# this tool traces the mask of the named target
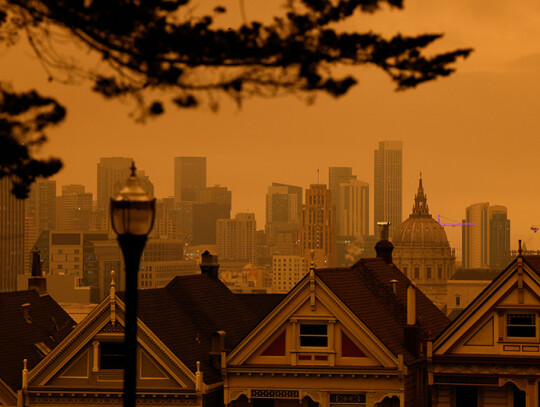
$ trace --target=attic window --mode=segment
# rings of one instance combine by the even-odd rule
[[[300,347],[328,347],[328,333],[326,324],[300,324]]]
[[[532,338],[536,337],[536,314],[532,313],[508,313],[506,316],[506,331],[507,337],[530,337]]]
[[[100,342],[100,369],[124,369],[124,342]]]

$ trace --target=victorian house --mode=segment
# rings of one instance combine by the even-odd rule
[[[520,254],[510,265],[491,282],[434,342],[428,344],[429,374],[429,383],[434,407],[485,406],[539,407],[540,353],[540,256],[524,256]]]
[[[222,371],[225,352],[235,346],[273,307],[283,297],[279,295],[235,295],[213,274],[204,273],[200,275],[178,277],[163,288],[139,291],[137,395],[137,404],[149,406],[165,405],[204,406],[220,406],[223,402],[223,386]],[[124,301],[122,292],[117,294],[112,285],[110,295],[100,304],[70,333],[29,371],[23,375],[22,386],[23,403],[18,406],[102,406],[122,404],[123,372]]]
[[[425,345],[429,335],[437,335],[450,323],[446,316],[391,263],[391,244],[387,243],[380,255],[385,258],[363,259],[350,268],[311,270],[263,320],[227,355],[223,370],[224,380],[224,404],[233,407],[276,407],[317,406],[326,407],[427,406],[427,365],[425,355]]]

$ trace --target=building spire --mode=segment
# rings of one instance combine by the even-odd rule
[[[420,171],[419,185],[417,195],[416,193],[411,217],[430,217],[429,210],[427,203],[427,197],[424,193],[423,185],[422,180],[422,174]]]

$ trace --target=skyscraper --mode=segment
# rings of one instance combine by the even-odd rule
[[[357,179],[356,175],[352,175],[352,167],[329,167],[329,188],[331,192],[331,201],[336,207],[336,231],[338,236],[344,235],[347,233],[342,232],[341,228],[342,222],[342,217],[340,201],[341,196],[340,193],[340,184],[348,182]]]
[[[93,198],[92,193],[86,193],[84,185],[64,185],[62,188],[62,195],[58,201],[59,203],[58,230],[81,231],[87,231],[91,229],[92,223]]]
[[[310,261],[312,254],[316,267],[320,268],[325,267],[333,267],[336,263],[336,212],[335,205],[331,203],[331,191],[323,184],[312,184],[305,192],[305,203],[302,208],[301,241],[304,256]]]
[[[464,225],[462,228],[462,268],[481,268],[489,266],[488,237],[488,214],[489,202],[483,202],[474,204],[466,208],[465,218],[462,223],[474,223],[474,225]]]
[[[174,160],[174,196],[175,202],[194,202],[198,200],[198,191],[201,189],[206,187],[206,157],[176,157]]]
[[[217,220],[217,232],[216,247],[220,260],[251,262],[255,265],[257,256],[256,245],[256,226],[255,215],[252,213],[238,213],[234,219],[221,219]]]
[[[26,216],[32,219],[33,223],[36,228],[38,234],[45,230],[54,230],[56,227],[56,181],[39,179],[32,185],[29,196],[25,203]]]
[[[369,184],[358,180],[352,180],[348,182],[340,184],[339,192],[340,197],[339,201],[340,207],[337,212],[341,214],[339,221],[341,235],[346,236],[353,236],[358,239],[363,236],[369,235]]]
[[[488,202],[474,204],[466,208],[466,214],[463,223],[472,223],[476,224],[463,226],[462,233],[462,258],[463,268],[503,268],[508,264],[510,252],[510,220],[507,219],[507,211],[506,207],[498,205],[490,206]]]
[[[268,187],[266,198],[266,226],[265,224],[266,244],[270,253],[278,253],[284,255],[289,255],[300,254],[298,242],[300,239],[300,221],[302,202],[302,188],[297,186],[275,183]]]
[[[115,197],[124,186],[130,174],[130,168],[133,162],[132,158],[118,157],[107,157],[105,158],[100,158],[100,161],[97,165],[97,205],[99,209],[104,209],[108,211],[110,204],[110,198]]]
[[[394,230],[402,223],[402,141],[380,141],[378,149],[374,151],[374,229],[377,229],[377,222],[389,221],[391,224],[388,236],[392,237]]]
[[[507,208],[499,205],[490,206],[488,211],[489,225],[489,261],[490,267],[502,269],[507,266],[510,261],[510,221],[507,217]]]
[[[0,292],[11,291],[17,290],[17,274],[23,273],[24,269],[24,240],[25,220],[24,200],[16,199],[11,193],[12,184],[8,177],[4,177],[0,179]]]

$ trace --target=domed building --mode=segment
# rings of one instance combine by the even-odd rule
[[[396,230],[393,241],[394,248],[393,253],[393,263],[411,280],[441,309],[446,302],[446,289],[447,279],[451,278],[455,271],[455,252],[450,246],[444,229],[429,213],[427,202],[427,197],[424,193],[422,181],[420,177],[418,191],[415,197],[412,214]]]

